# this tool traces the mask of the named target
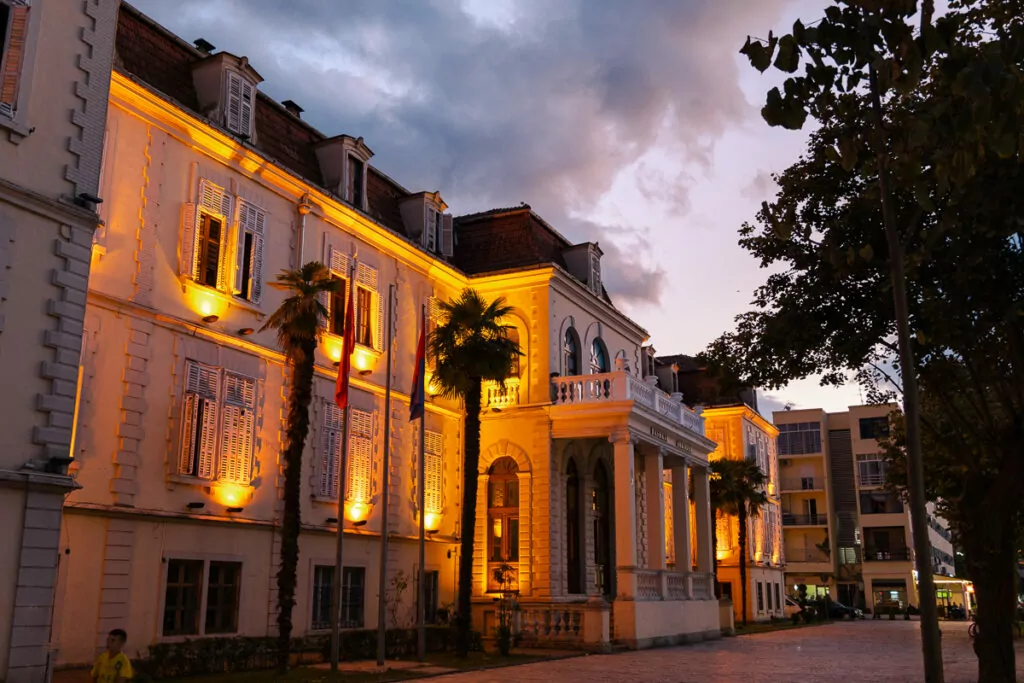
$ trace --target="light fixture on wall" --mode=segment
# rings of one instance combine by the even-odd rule
[[[197,501],[195,502],[191,502],[187,503],[186,507],[190,510],[197,510],[201,509],[205,507],[205,503]]]
[[[371,375],[372,371],[368,369],[364,369],[366,370],[360,370],[359,373],[360,376],[366,376]]]
[[[244,508],[242,507],[227,507],[226,510],[229,513],[238,513],[242,512]]]
[[[366,525],[367,521],[367,520],[363,519],[361,520],[352,522],[352,526],[355,527],[361,527]]]
[[[238,329],[237,333],[242,336],[251,335],[254,331],[254,329],[249,327]]]
[[[330,517],[325,520],[326,525],[337,525],[339,519],[334,517]]]
[[[219,320],[219,316],[215,314],[210,314],[202,317],[202,321],[206,323],[214,323]]]

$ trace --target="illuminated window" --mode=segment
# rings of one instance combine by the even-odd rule
[[[366,346],[372,346],[373,342],[372,333],[372,313],[371,306],[372,296],[371,292],[364,288],[356,286],[356,326],[355,337],[356,343]]]
[[[377,269],[362,263],[357,263],[355,278],[356,291],[355,308],[355,316],[356,322],[355,337],[356,343],[379,351],[383,351],[384,323],[383,300],[378,291],[378,273]]]
[[[189,360],[186,365],[182,418],[182,430],[179,459],[179,473],[203,479],[213,479],[216,474],[223,481],[247,485],[251,482],[255,426],[256,380]]]
[[[345,279],[332,275],[332,280],[338,283],[338,287],[336,291],[331,293],[329,297],[328,313],[329,325],[328,331],[332,334],[340,336],[344,336],[344,329],[346,309],[346,296],[347,284]]]
[[[25,60],[28,36],[29,20],[29,6],[24,0],[0,0],[0,75],[0,115],[13,119],[18,106],[18,98],[22,76],[22,67]]]
[[[370,503],[372,488],[373,430],[373,413],[352,409],[349,427],[349,439],[347,465],[348,474],[346,492],[346,501],[357,503]]]
[[[504,457],[497,460],[489,469],[488,494],[488,558],[491,563],[517,562],[519,558],[519,492],[518,467],[511,458]]]
[[[505,329],[507,338],[518,346],[520,342],[520,338],[518,330],[513,326],[506,326]],[[520,354],[515,354],[513,358],[512,369],[510,377],[520,377]]]
[[[236,255],[234,292],[237,296],[255,303],[260,303],[262,288],[262,268],[266,219],[266,212],[247,201],[238,200],[238,234],[236,246]]]
[[[424,436],[424,467],[425,479],[424,496],[426,513],[436,515],[442,513],[443,469],[443,435],[437,432],[425,431]]]
[[[350,261],[348,255],[329,246],[326,249],[324,262],[328,267],[332,279],[340,283],[337,292],[320,294],[320,302],[327,311],[325,323],[326,331],[339,336],[343,336],[344,332],[347,298],[351,293],[348,281],[350,274]]]
[[[221,266],[221,259],[223,247],[226,243],[223,239],[223,220],[203,212],[200,219],[200,229],[197,277],[197,282],[212,287],[217,287]]]

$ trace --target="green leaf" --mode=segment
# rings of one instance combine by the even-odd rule
[[[796,71],[799,65],[800,53],[800,49],[795,38],[791,35],[787,35],[780,38],[778,54],[773,65],[780,70],[788,73],[792,73]]]

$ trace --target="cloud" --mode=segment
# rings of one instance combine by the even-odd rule
[[[617,0],[524,0],[515,3],[349,0],[343,4],[310,0],[182,0],[137,0],[135,5],[189,41],[202,36],[223,50],[246,56],[266,80],[260,87],[278,100],[293,99],[306,109],[305,118],[329,135],[345,132],[363,136],[377,155],[373,163],[411,189],[439,189],[456,214],[526,202],[572,240],[604,239],[611,294],[629,300],[660,294],[664,271],[627,252],[640,226],[625,221],[612,236],[596,224],[582,225],[571,216],[585,215],[610,189],[617,176],[653,148],[666,150],[684,163],[707,163],[708,146],[732,125],[753,115],[739,88],[737,50],[744,36],[774,22],[786,0],[650,0],[626,5]],[[637,185],[650,201],[665,203],[676,213],[688,209],[687,197],[676,178],[650,168]]]
[[[766,201],[771,201],[774,197],[778,188],[777,184],[773,178],[771,172],[763,170],[759,170],[751,180],[741,191],[741,197],[759,202]]]

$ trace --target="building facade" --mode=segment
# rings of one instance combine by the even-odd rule
[[[0,513],[5,529],[0,545],[0,679],[12,683],[43,683],[51,669],[50,632],[61,535],[61,506],[76,484],[67,473],[78,392],[78,371],[92,236],[98,222],[96,210],[104,127],[117,8],[117,0],[87,0],[75,3],[58,3],[35,0],[0,0],[0,378],[5,389],[0,419]]]
[[[747,572],[747,621],[764,621],[784,616],[785,577],[784,570],[786,561],[783,542],[779,471],[776,445],[777,429],[748,405],[706,407],[703,413],[709,438],[718,444],[710,459],[747,459],[755,461],[768,478],[765,492],[768,502],[759,508],[758,515],[747,518],[746,549],[739,548],[739,517],[719,511],[717,515],[716,552],[721,596],[731,598],[737,620],[744,618],[741,613],[739,555],[745,551]]]
[[[246,58],[186,44],[126,4],[119,14],[101,186],[103,227],[95,234],[82,348],[82,392],[72,470],[80,489],[67,499],[55,631],[62,665],[90,662],[111,627],[129,631],[129,653],[142,655],[149,644],[201,637],[274,635],[281,504],[283,420],[289,375],[273,333],[260,329],[285,294],[266,285],[279,272],[320,259],[346,286],[324,302],[329,312],[317,357],[310,432],[304,457],[301,555],[294,618],[297,636],[328,632],[336,533],[344,527],[343,626],[375,628],[378,591],[387,594],[391,627],[412,624],[418,574],[416,536],[421,514],[429,533],[426,557],[428,615],[450,608],[456,592],[462,472],[461,405],[433,396],[426,407],[426,471],[417,472],[418,424],[407,421],[420,310],[436,321],[437,303],[471,286],[488,299],[503,295],[515,311],[507,322],[525,354],[507,387],[486,387],[476,534],[475,628],[492,635],[496,567],[510,564],[521,607],[517,627],[526,643],[604,649],[616,641],[633,647],[718,635],[717,603],[712,599],[707,457],[713,448],[700,416],[638,375],[643,330],[615,309],[600,284],[600,249],[594,244],[572,245],[525,206],[454,219],[437,191],[410,192],[369,164],[373,153],[360,137],[326,137],[303,122],[298,104],[275,102],[259,91],[260,75]],[[356,318],[347,474],[340,477],[340,418],[332,400],[346,298],[354,298]],[[390,450],[387,579],[379,586],[384,446]],[[424,479],[425,510],[416,509],[417,486]],[[390,354],[391,404],[384,404]],[[516,260],[510,242],[531,247]]]
[[[778,428],[784,539],[788,563],[786,577],[788,590],[793,593],[798,585],[807,586],[809,597],[828,595],[835,600],[876,613],[918,605],[910,511],[898,494],[884,489],[886,464],[877,440],[889,432],[889,415],[898,407],[891,405],[856,406],[843,413],[826,413],[818,409],[775,412],[774,421]],[[934,573],[951,572],[952,548],[946,537],[933,554]],[[948,536],[944,522],[932,514],[933,524]]]

